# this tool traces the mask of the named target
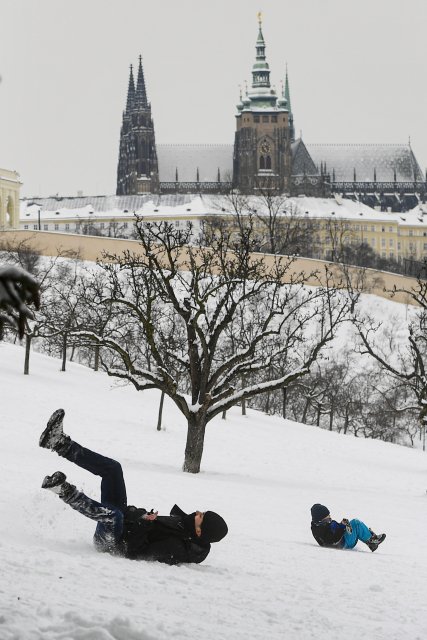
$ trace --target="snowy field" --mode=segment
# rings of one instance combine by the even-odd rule
[[[427,631],[426,597],[427,591],[427,454],[395,445],[344,436],[250,411],[245,418],[235,408],[224,421],[219,418],[208,426],[202,472],[197,476],[181,473],[186,434],[183,419],[171,403],[166,403],[163,432],[156,432],[158,393],[117,387],[109,377],[72,363],[66,373],[59,372],[60,361],[32,353],[30,376],[23,376],[23,349],[0,342],[1,517],[0,522],[0,640],[196,640],[314,639],[425,640]],[[96,553],[91,543],[94,524],[64,505],[55,495],[39,489],[43,476],[62,469],[70,480],[96,499],[99,495],[98,479],[38,446],[39,435],[53,409],[65,408],[65,430],[76,440],[122,461],[127,481],[129,502],[167,514],[175,502],[187,511],[211,509],[223,514],[229,525],[229,535],[214,547],[203,565],[171,566],[141,562]],[[353,552],[318,548],[310,532],[310,506],[317,501],[328,505],[336,519],[360,517],[378,533],[387,532],[387,541],[373,554],[361,542]]]

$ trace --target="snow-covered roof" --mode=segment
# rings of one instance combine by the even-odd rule
[[[374,181],[374,175],[377,181],[386,182],[392,182],[395,178],[398,182],[413,181],[424,181],[423,175],[409,143],[405,144],[316,144],[306,143],[307,149],[315,164],[319,167],[322,162],[326,164],[326,169],[330,174],[334,172],[336,181],[341,182],[353,181],[355,172],[357,181]]]
[[[179,182],[195,182],[197,177],[197,170],[199,170],[199,182],[217,182],[219,168],[221,181],[228,181],[232,175],[233,163],[233,144],[156,144],[159,170],[159,177],[161,182],[171,182],[175,181],[177,169]]]
[[[81,218],[86,220],[90,218],[128,218],[134,214],[154,216],[158,213],[161,218],[171,216],[184,216],[188,217],[206,214],[207,206],[202,197],[196,194],[180,194],[160,195],[146,194],[138,196],[91,196],[71,198],[63,197],[37,198],[21,200],[20,213],[21,222],[38,220],[39,210],[42,219],[68,219]]]
[[[104,196],[68,198],[42,198],[21,200],[20,218],[22,222],[38,222],[39,211],[42,220],[55,220],[94,219],[129,218],[135,213],[141,215],[162,219],[170,217],[187,219],[212,215],[224,214],[228,209],[226,196],[203,196],[196,194],[176,194],[159,196],[148,194],[139,196]],[[284,215],[290,211],[297,215],[333,219],[358,220],[362,223],[371,221],[391,223],[403,225],[427,226],[427,205],[420,205],[407,213],[396,213],[380,212],[360,202],[340,197],[330,198],[300,197],[283,199],[282,211]],[[262,198],[251,196],[251,206],[260,213],[264,207]]]

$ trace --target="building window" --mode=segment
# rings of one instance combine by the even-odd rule
[[[277,123],[277,117],[276,115],[272,115],[271,117],[271,121],[274,123]]]
[[[265,169],[265,160],[264,156],[260,156],[260,169],[263,170]]]
[[[34,230],[38,230],[38,225],[36,224],[33,225]]]
[[[100,224],[100,228],[103,229],[104,229],[105,225],[104,222],[101,222]]]
[[[374,232],[375,232],[375,227],[373,224],[371,227],[371,231]]]
[[[71,224],[67,223],[65,225],[65,230],[68,231],[69,231],[70,227],[70,225]]]
[[[259,115],[254,115],[254,121],[255,123],[259,123],[260,122],[260,118]]]
[[[43,229],[47,231],[48,229],[48,224],[44,224],[43,227]]]
[[[398,242],[397,245],[398,251],[402,250],[401,249],[401,242]]]
[[[59,224],[55,223],[57,224],[54,224],[54,230],[57,231],[59,230]]]
[[[123,228],[127,229],[128,227],[128,222],[124,222],[123,224]]]
[[[381,231],[384,232],[385,232],[385,228],[386,227],[382,226]]]
[[[392,233],[393,233],[393,227],[389,227],[389,232]]]
[[[364,231],[368,231],[368,225],[364,225],[363,228]]]
[[[386,242],[385,238],[382,238],[381,242],[381,246],[384,247],[386,246]]]
[[[28,225],[24,225],[24,230],[28,230]]]
[[[413,229],[409,230],[409,236],[412,237],[413,235],[413,230],[411,230]]]
[[[427,251],[427,243],[424,243],[423,246],[423,250],[426,251]]]
[[[390,251],[390,256],[389,254],[390,259],[394,259],[394,252],[392,251]]]
[[[375,247],[376,242],[374,237],[373,239],[372,237],[371,242],[371,246],[374,247]]]
[[[264,123],[268,123],[269,121],[269,117],[268,115],[264,115],[262,116],[262,120]]]
[[[393,247],[394,245],[394,241],[393,239],[389,239],[389,247]]]

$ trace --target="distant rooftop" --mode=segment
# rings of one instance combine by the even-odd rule
[[[321,163],[326,164],[326,171],[335,175],[335,182],[346,182],[353,181],[355,176],[357,181],[370,181],[389,182],[395,180],[399,182],[414,181],[424,181],[424,176],[409,144],[316,144],[306,143],[306,147],[315,164],[320,167]]]

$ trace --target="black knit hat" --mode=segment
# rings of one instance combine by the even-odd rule
[[[202,540],[210,543],[217,542],[224,538],[228,532],[228,526],[222,517],[218,514],[212,511],[206,511],[204,514],[203,521],[201,527],[202,534],[201,536]]]
[[[311,512],[312,522],[318,522],[326,517],[331,514],[330,513],[327,507],[321,504],[314,504],[311,508]]]

